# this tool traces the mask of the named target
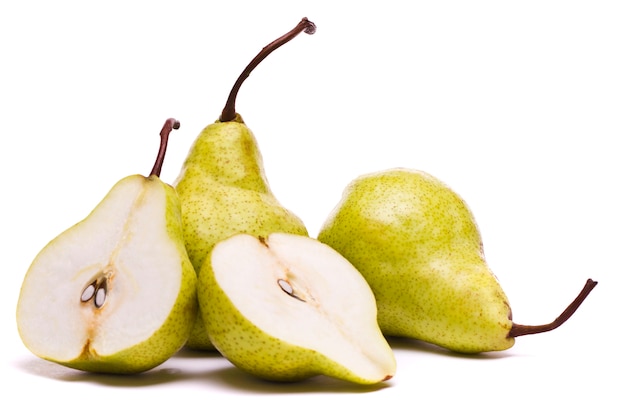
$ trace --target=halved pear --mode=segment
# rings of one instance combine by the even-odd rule
[[[163,182],[154,173],[149,176],[131,175],[119,181],[87,217],[52,240],[34,259],[24,279],[17,306],[17,322],[19,333],[26,347],[39,357],[81,370],[114,373],[133,373],[147,370],[165,361],[185,344],[197,311],[196,276],[183,244],[180,205],[174,189]]]
[[[273,233],[265,239],[246,234],[239,234],[218,243],[204,263],[199,274],[198,297],[201,311],[211,342],[225,357],[238,367],[263,379],[281,381],[295,381],[318,375],[324,375],[361,384],[373,384],[392,378],[396,369],[395,356],[377,325],[377,308],[373,294],[364,278],[348,261],[327,245],[309,237],[283,233]]]

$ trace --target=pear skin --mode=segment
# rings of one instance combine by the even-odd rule
[[[264,236],[275,230],[304,235],[308,233],[304,224],[296,215],[281,205],[271,191],[264,172],[263,163],[257,142],[251,131],[238,116],[237,121],[225,122],[216,122],[206,127],[200,134],[192,146],[175,186],[182,203],[182,211],[185,239],[192,264],[198,271],[209,252],[217,242],[238,233],[246,233]]]

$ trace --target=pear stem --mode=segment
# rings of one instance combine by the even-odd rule
[[[527,326],[529,325],[521,325],[514,323],[513,324],[508,336],[513,338],[515,337],[546,332],[553,330],[560,326],[570,318],[582,303],[597,284],[597,282],[591,279],[588,279],[585,285],[579,294],[569,306],[551,323],[543,325]]]
[[[255,68],[268,56],[277,49],[294,38],[303,31],[308,34],[314,34],[316,30],[315,24],[304,17],[292,30],[272,42],[263,48],[258,54],[248,65],[240,75],[233,86],[219,120],[223,122],[233,121],[236,117],[235,103],[238,92],[241,86]]]
[[[151,171],[150,176],[160,176],[161,171],[167,147],[170,132],[174,129],[178,129],[180,126],[180,122],[173,118],[168,118],[165,122],[160,133],[160,137],[161,139],[159,151],[153,167]]]

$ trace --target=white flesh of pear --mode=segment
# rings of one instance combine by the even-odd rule
[[[53,240],[41,251],[32,264],[23,283],[17,315],[20,332],[26,346],[39,356],[62,362],[70,361],[80,356],[89,342],[89,349],[101,356],[108,356],[144,341],[164,324],[179,294],[182,279],[170,279],[181,276],[181,256],[166,229],[166,199],[163,186],[142,176],[131,176],[119,182],[88,217]],[[87,302],[79,302],[90,282],[102,274],[111,273],[105,298],[93,298]],[[105,302],[101,309],[94,306],[97,302]]]
[[[283,233],[273,233],[266,240],[243,234],[235,236],[217,245],[211,256],[215,279],[235,307],[246,318],[262,331],[285,342],[318,352],[367,381],[380,381],[390,378],[395,372],[395,358],[377,323],[377,308],[373,293],[363,277],[349,262],[333,249],[313,238]]]

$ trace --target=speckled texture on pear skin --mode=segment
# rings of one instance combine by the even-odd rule
[[[235,234],[244,233],[261,236],[278,231],[303,235],[308,235],[306,227],[297,216],[282,206],[272,193],[265,175],[262,158],[255,137],[238,115],[237,122],[216,122],[206,127],[199,135],[192,146],[175,183],[175,187],[181,202],[184,237],[187,251],[195,270],[199,271],[205,259],[216,243]],[[201,319],[198,315],[188,343],[190,347],[201,349],[213,349]]]
[[[204,259],[216,243],[237,233],[246,233],[263,236],[278,231],[304,235],[308,233],[302,221],[290,211],[283,207],[272,193],[265,176],[262,158],[255,137],[245,124],[238,122],[212,123],[202,131],[192,146],[175,186],[181,201],[186,246],[195,269],[199,271]]]
[[[514,341],[506,337],[511,326],[508,301],[497,280],[485,262],[480,234],[470,210],[462,199],[441,181],[423,172],[398,169],[363,176],[354,181],[347,187],[341,200],[320,231],[319,239],[336,249],[355,265],[368,281],[376,297],[379,310],[379,322],[384,334],[411,337],[430,342],[461,352],[474,352],[507,349]]]

